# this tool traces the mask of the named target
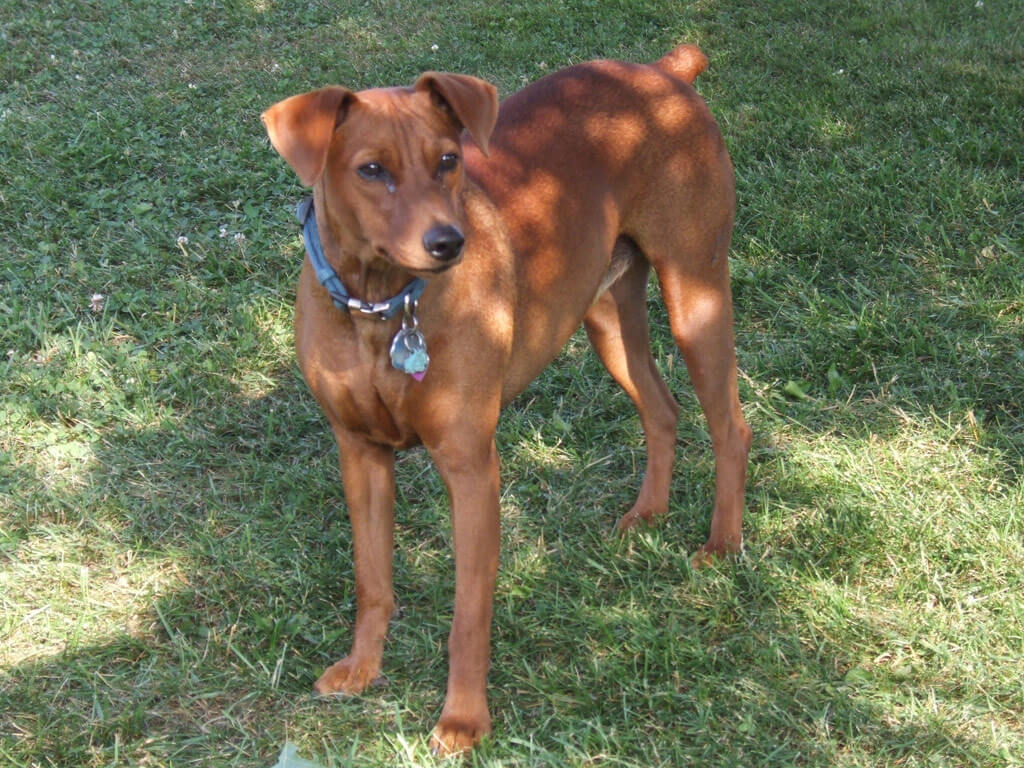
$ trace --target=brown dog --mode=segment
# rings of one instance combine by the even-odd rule
[[[357,694],[380,675],[383,641],[394,606],[392,583],[394,451],[422,443],[431,454],[450,495],[456,579],[447,697],[431,743],[443,752],[468,749],[492,728],[486,695],[492,603],[499,552],[499,467],[494,438],[500,409],[532,382],[582,322],[601,361],[638,407],[647,444],[647,467],[636,503],[617,524],[621,530],[667,513],[678,409],[650,354],[645,296],[651,266],[658,276],[670,323],[708,422],[716,464],[715,502],[710,533],[697,558],[740,550],[746,464],[751,436],[738,400],[727,255],[735,208],[731,163],[714,119],[690,84],[708,63],[697,47],[682,45],[651,66],[597,61],[556,72],[498,104],[494,86],[473,77],[427,72],[411,87],[357,92],[333,86],[285,99],[263,115],[272,144],[313,192],[315,212],[306,218],[307,257],[299,281],[294,327],[300,369],[336,435],[354,542],[357,611],[351,654],[329,668],[315,684],[317,692]]]

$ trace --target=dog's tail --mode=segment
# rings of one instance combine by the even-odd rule
[[[692,85],[695,80],[708,66],[708,59],[697,45],[685,44],[675,48],[656,62],[655,66],[678,78],[683,80]]]

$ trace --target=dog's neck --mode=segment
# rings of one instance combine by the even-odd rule
[[[369,264],[356,256],[349,256],[340,252],[335,268],[340,278],[352,296],[369,303],[386,301],[400,293],[414,278],[412,275],[396,268],[382,259],[374,257]]]
[[[409,286],[416,276],[397,267],[375,252],[370,244],[357,238],[347,238],[350,242],[343,242],[338,233],[349,233],[354,230],[350,225],[336,226],[330,215],[321,215],[320,211],[326,211],[322,193],[319,189],[314,192],[314,203],[318,214],[317,218],[323,224],[319,228],[319,237],[324,256],[342,283],[350,296],[368,304],[389,301]]]

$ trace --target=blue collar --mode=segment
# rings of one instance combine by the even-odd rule
[[[303,226],[303,237],[307,253],[318,280],[328,292],[334,304],[343,311],[357,311],[364,314],[378,316],[382,319],[389,319],[403,310],[408,302],[412,305],[420,298],[426,286],[426,281],[420,278],[414,278],[399,294],[388,300],[381,302],[369,303],[353,297],[348,292],[338,275],[327,262],[322,246],[317,226],[312,197],[308,197],[299,204],[297,213],[299,221]]]

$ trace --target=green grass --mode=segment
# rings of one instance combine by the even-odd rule
[[[665,526],[618,541],[610,530],[637,490],[644,451],[637,418],[580,337],[505,415],[498,438],[503,460],[504,553],[495,610],[491,698],[496,734],[467,763],[482,766],[1024,766],[1024,417],[1024,133],[1024,48],[1019,1],[774,3],[663,0],[420,4],[399,0],[335,3],[0,0],[0,766],[267,766],[288,739],[325,766],[433,765],[424,738],[441,710],[452,584],[445,491],[422,451],[403,456],[398,471],[396,582],[401,607],[385,652],[387,684],[353,700],[315,701],[309,691],[321,668],[347,650],[354,610],[348,531],[332,439],[294,367],[290,328],[293,287],[303,252],[291,211],[302,190],[266,141],[257,115],[276,99],[333,81],[358,88],[410,81],[425,68],[488,76],[504,95],[557,67],[598,56],[653,60],[678,41],[698,41],[712,61],[697,85],[719,120],[738,169],[739,212],[732,256],[743,404],[756,435],[748,482],[747,550],[741,559],[694,573],[686,557],[705,537],[714,481],[707,434],[657,300],[651,306],[656,356],[683,407],[672,516]]]

